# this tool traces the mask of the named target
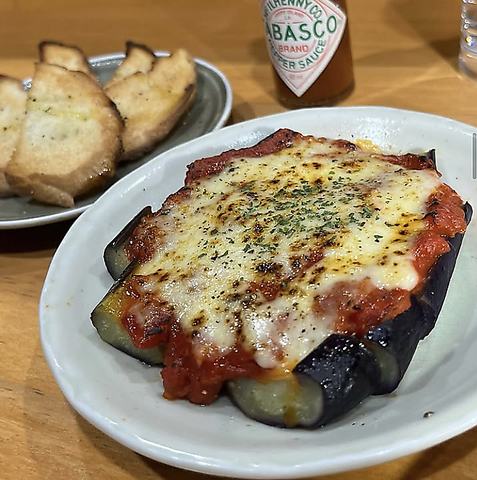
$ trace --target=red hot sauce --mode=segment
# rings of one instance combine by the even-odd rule
[[[354,86],[354,80],[350,39],[345,0],[261,0],[261,8],[269,54],[272,62],[278,99],[285,107],[292,108],[332,105],[342,100],[350,94]]]

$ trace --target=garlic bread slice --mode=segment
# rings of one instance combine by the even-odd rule
[[[27,195],[39,201],[66,207],[74,206],[76,197],[89,193],[104,186],[114,174],[116,161],[120,152],[123,123],[115,107],[99,85],[84,73],[45,63],[38,63],[36,67],[26,104],[25,120],[17,148],[6,168],[6,176],[9,183],[19,194]]]
[[[5,76],[0,76],[0,197],[6,197],[14,195],[14,191],[8,183],[5,176],[5,169],[13,154],[20,136],[20,130],[23,124],[27,95],[22,82],[17,79]]]
[[[107,88],[131,75],[138,72],[147,73],[151,71],[157,59],[153,51],[148,47],[144,45],[129,41],[126,44],[126,56],[122,62],[115,71],[112,77],[103,85]]]
[[[182,49],[173,52],[170,56],[160,58],[156,61],[152,70],[148,73],[138,72],[129,76],[105,89],[108,95],[117,106],[121,115],[125,122],[125,128],[122,139],[124,152],[120,160],[131,160],[151,150],[163,139],[167,136],[183,114],[187,111],[194,101],[196,89],[197,79],[195,62],[188,52]]]

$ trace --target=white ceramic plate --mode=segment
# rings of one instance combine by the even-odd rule
[[[119,165],[112,183],[114,183],[161,153],[206,133],[219,129],[225,124],[229,117],[232,105],[232,91],[228,81],[221,71],[211,64],[196,58],[198,83],[196,100],[191,108],[180,120],[178,124],[168,136],[153,151],[137,160]],[[101,194],[101,192],[78,200],[74,208],[67,209],[56,206],[43,204],[32,201],[26,197],[0,198],[0,229],[14,229],[30,227],[53,223],[74,218],[86,210]],[[89,59],[92,68],[102,84],[108,80],[124,58],[125,54],[118,53],[93,57]],[[168,52],[155,52],[157,56],[167,56]],[[26,80],[24,85],[28,88],[31,80]]]
[[[473,164],[472,150],[473,128],[448,119],[412,112],[375,107],[356,107],[295,111],[238,124],[204,136],[166,152],[120,181],[75,222],[55,255],[46,279],[40,305],[41,338],[45,356],[63,393],[77,411],[99,429],[126,446],[146,456],[171,465],[205,473],[248,478],[296,478],[355,469],[391,460],[430,447],[477,425],[477,378],[475,374],[477,326],[477,220],[472,222],[466,235],[446,301],[436,328],[421,344],[399,389],[393,395],[370,398],[345,418],[316,431],[275,429],[249,420],[224,398],[209,406],[202,407],[183,401],[170,402],[163,399],[159,369],[147,367],[102,342],[89,321],[90,312],[113,283],[101,261],[104,247],[138,210],[150,204],[157,209],[167,195],[183,185],[186,165],[198,158],[253,144],[279,127],[288,127],[306,134],[351,139],[368,139],[388,152],[422,152],[436,147],[438,166],[445,180],[472,204],[477,207],[477,180],[472,178]]]

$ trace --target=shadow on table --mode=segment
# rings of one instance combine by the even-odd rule
[[[19,253],[30,252],[49,249],[56,249],[71,226],[74,221],[66,221],[48,225],[21,229],[7,230],[0,230],[0,254],[5,253]]]

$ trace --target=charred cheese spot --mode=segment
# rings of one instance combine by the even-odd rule
[[[145,276],[160,270],[148,287],[157,293],[163,301],[172,305],[183,330],[192,335],[201,355],[209,351],[229,352],[239,339],[244,350],[253,352],[255,360],[261,367],[289,371],[330,333],[336,319],[331,311],[318,315],[313,307],[316,298],[326,295],[336,284],[350,279],[360,281],[367,279],[377,288],[412,290],[419,280],[413,265],[412,245],[420,231],[425,229],[426,201],[440,183],[436,172],[429,170],[406,170],[381,159],[375,154],[351,147],[345,142],[341,151],[331,150],[326,139],[297,141],[294,146],[261,158],[240,158],[233,161],[219,174],[193,181],[189,198],[171,206],[162,225],[164,239],[152,260],[141,266],[140,273]]]

